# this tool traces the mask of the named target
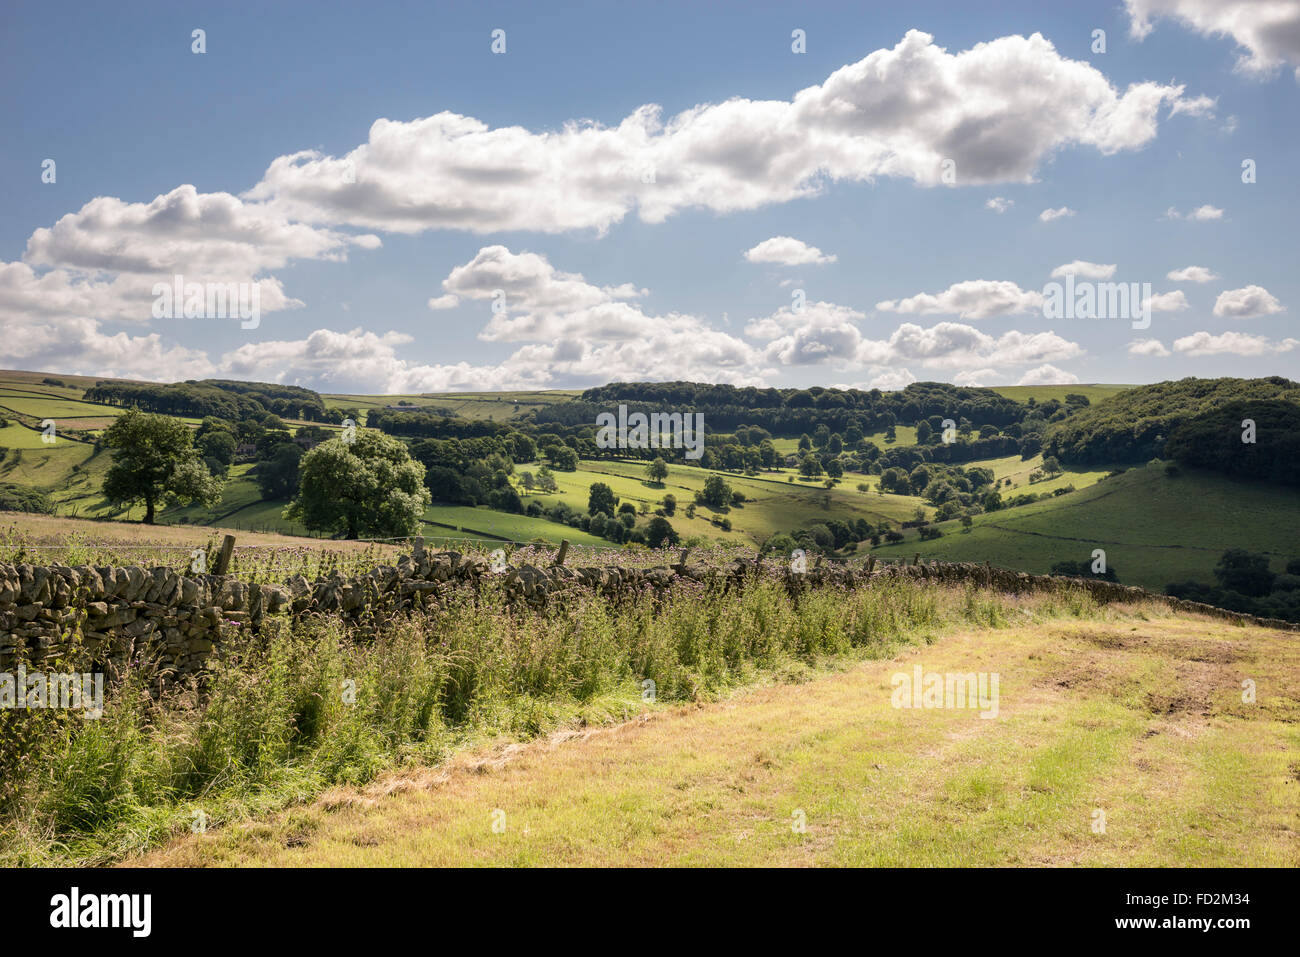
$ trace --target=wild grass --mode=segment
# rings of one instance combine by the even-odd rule
[[[590,595],[544,611],[512,610],[495,588],[464,594],[423,615],[395,617],[373,640],[359,641],[335,619],[273,620],[258,634],[226,641],[203,680],[161,689],[141,667],[113,677],[99,721],[55,709],[0,710],[0,863],[30,865],[102,863],[154,846],[185,830],[235,821],[312,798],[335,784],[360,784],[388,769],[436,764],[455,750],[501,736],[527,739],[566,724],[622,720],[648,707],[720,697],[728,690],[852,658],[889,656],[902,642],[929,641],[942,628],[964,624],[995,627],[1029,618],[1096,615],[1097,607],[1073,589],[1025,598],[897,580],[854,590],[828,586],[791,597],[777,582],[764,578],[740,593],[702,585],[676,589],[665,599],[646,594],[614,604]],[[86,670],[75,649],[61,669]]]

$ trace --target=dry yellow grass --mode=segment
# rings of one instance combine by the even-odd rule
[[[888,661],[867,662],[807,682],[750,689],[719,704],[662,710],[616,727],[572,730],[527,745],[509,744],[459,757],[444,767],[389,776],[362,790],[335,791],[315,803],[269,819],[190,837],[129,863],[155,866],[252,865],[1049,865],[1295,866],[1299,861],[1300,652],[1295,635],[1140,608],[1111,612],[1102,619],[958,631]],[[919,664],[928,672],[995,672],[1000,675],[999,717],[990,721],[969,710],[910,710],[891,707],[891,675]],[[1255,682],[1256,702],[1243,702],[1242,682]]]

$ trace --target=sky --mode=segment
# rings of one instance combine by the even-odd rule
[[[217,377],[298,384],[329,392],[397,393],[588,387],[616,380],[695,380],[784,387],[900,388],[915,380],[980,385],[1157,381],[1191,376],[1300,376],[1300,270],[1295,269],[1300,157],[1300,0],[1131,0],[1095,3],[131,3],[5,2],[0,21],[0,368],[166,380]],[[1051,283],[1138,283],[1128,312],[1115,300],[1101,319],[1051,311]],[[246,313],[221,314],[205,296],[228,286]]]

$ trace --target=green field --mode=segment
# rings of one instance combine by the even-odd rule
[[[1227,547],[1246,547],[1271,554],[1276,571],[1300,552],[1300,501],[1292,491],[1201,474],[1168,477],[1158,468],[1139,469],[1103,482],[1107,467],[1070,471],[1031,485],[1029,475],[1043,465],[1041,455],[1025,460],[1014,455],[965,464],[992,469],[1004,499],[1023,492],[1050,493],[1073,486],[1074,491],[1046,501],[976,516],[969,532],[953,521],[940,525],[943,537],[922,543],[910,529],[902,543],[877,549],[881,557],[928,557],[979,561],[1041,573],[1060,560],[1088,560],[1094,547],[1103,547],[1122,581],[1158,589],[1175,580],[1211,581],[1214,564]],[[557,493],[526,493],[518,481],[523,471],[537,472],[540,463],[517,463],[514,479],[526,505],[562,502],[585,514],[591,483],[606,482],[621,501],[636,504],[642,524],[670,492],[679,504],[669,520],[681,538],[712,539],[750,548],[761,545],[773,536],[833,519],[900,524],[913,518],[917,508],[934,511],[918,497],[878,493],[878,477],[847,472],[831,490],[784,467],[752,476],[673,464],[663,485],[650,485],[642,461],[583,460],[575,472],[555,471]],[[60,515],[138,520],[143,511],[111,509],[99,491],[112,457],[62,430],[75,427],[87,439],[123,410],[82,401],[83,391],[98,379],[56,375],[65,385],[45,384],[42,372],[0,372],[0,414],[11,422],[0,430],[0,480],[44,490]],[[609,545],[607,541],[547,519],[435,502],[426,512],[426,534],[450,538],[492,537],[514,541],[570,539],[574,544]],[[166,508],[159,513],[160,522],[304,535],[308,530],[281,517],[285,502],[264,502],[247,465],[232,466],[222,500],[215,508]],[[330,407],[370,409],[410,402],[413,407],[497,421],[573,397],[572,390],[392,396],[325,395]],[[1018,401],[1060,399],[1079,392],[1096,404],[1129,387],[1120,385],[1004,386],[995,391]],[[717,474],[749,500],[721,511],[698,506],[692,519],[684,513],[710,474]],[[899,425],[895,444],[879,433],[867,438],[881,448],[915,444],[915,428]],[[59,440],[47,446],[35,426],[45,417],[57,420]],[[782,455],[796,452],[798,439],[789,437],[772,440]]]
[[[1234,481],[1213,474],[1185,472],[1170,478],[1159,465],[1135,469],[1075,493],[1013,509],[976,516],[968,534],[954,521],[939,525],[944,537],[923,543],[910,534],[905,542],[875,550],[883,557],[910,559],[918,551],[924,559],[988,562],[998,566],[1045,574],[1059,560],[1091,561],[1094,548],[1101,548],[1122,582],[1159,590],[1170,581],[1213,581],[1212,569],[1226,548],[1241,547],[1269,554],[1275,571],[1281,571],[1288,559],[1300,557],[1300,496],[1286,487]]]
[[[384,395],[329,394],[323,396],[327,408],[358,409],[365,413],[375,408],[398,407],[403,411],[430,412],[480,420],[507,421],[515,416],[569,399],[579,394],[577,390],[545,390],[529,392],[455,393],[404,394]]]
[[[1001,395],[1019,402],[1025,402],[1032,398],[1038,402],[1054,399],[1062,402],[1068,394],[1085,395],[1093,406],[1118,393],[1134,387],[1130,385],[1114,384],[1076,384],[1071,385],[996,386],[991,389]]]

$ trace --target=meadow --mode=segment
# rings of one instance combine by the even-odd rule
[[[1121,581],[1159,591],[1169,582],[1190,580],[1213,581],[1213,568],[1226,549],[1245,546],[1257,553],[1267,554],[1275,571],[1281,572],[1287,561],[1300,556],[1300,497],[1287,487],[1233,481],[1215,474],[1182,470],[1170,476],[1161,464],[1132,469],[1075,493],[1015,508],[975,516],[968,533],[956,521],[937,524],[944,537],[928,541],[910,540],[874,550],[883,558],[941,558],[954,561],[976,561],[1043,574],[1060,560],[1091,561],[1094,548],[1105,549],[1108,564],[1115,568]]]
[[[667,781],[700,808],[731,778],[713,773],[720,747],[741,763],[751,762],[749,738],[766,721],[766,739],[749,766],[766,782],[771,768],[787,768],[791,798],[817,822],[829,814],[851,821],[860,805],[847,781],[870,778],[871,760],[891,769],[885,779],[921,788],[919,769],[906,770],[965,726],[953,714],[918,724],[890,707],[884,667],[860,671],[861,664],[916,654],[929,664],[1006,672],[1005,711],[1024,714],[1017,723],[987,722],[967,713],[975,730],[991,729],[962,747],[963,770],[927,784],[990,814],[970,818],[971,835],[1017,819],[1028,796],[1047,824],[1093,796],[1084,782],[1117,771],[1145,726],[1131,710],[1148,695],[1174,693],[1166,680],[1178,663],[1152,660],[1132,683],[1098,684],[1096,698],[1055,709],[1035,691],[1083,662],[1079,649],[1061,648],[1061,628],[1088,621],[1095,627],[1074,632],[1087,648],[1090,633],[1138,631],[1169,614],[1154,607],[1105,609],[1067,582],[1049,592],[1017,597],[979,589],[891,579],[866,588],[819,587],[794,598],[776,579],[764,577],[738,593],[698,583],[614,603],[585,592],[543,609],[509,607],[494,585],[451,595],[420,614],[392,618],[373,641],[355,642],[336,618],[268,619],[260,636],[230,635],[204,681],[159,688],[143,665],[117,675],[97,722],[56,710],[0,713],[0,859],[9,864],[107,863],[156,848],[189,831],[194,820],[234,841],[296,809],[311,809],[332,788],[361,788],[388,773],[421,774],[487,747],[516,745],[575,728],[611,727],[687,704],[706,706],[705,723],[646,760],[669,763]],[[707,814],[675,853],[686,863],[768,857],[774,825],[791,814],[785,797],[762,814],[748,799],[726,825]],[[1236,758],[1269,773],[1248,795],[1251,814],[1273,814],[1275,754],[1258,735],[1282,733],[1268,722],[1278,713],[1240,715],[1226,703],[1235,683],[1202,689],[1217,709],[1251,722],[1256,738],[1239,729],[1226,737]],[[631,832],[624,859],[637,862],[677,803],[636,791],[630,780],[607,792]],[[841,844],[844,859],[923,863],[952,862],[921,838],[945,824],[922,819],[896,832],[894,850]],[[1227,628],[1219,621],[1212,636],[1250,653],[1263,681],[1276,674],[1286,708],[1294,709],[1292,657],[1264,660],[1270,631]],[[775,689],[782,699],[762,714],[744,715],[703,754],[687,757],[696,734],[718,734],[753,689]],[[576,854],[542,844],[496,849],[521,863],[566,863]],[[711,844],[719,825],[729,834],[747,821],[760,839],[751,847]],[[1036,761],[1024,765],[1022,739],[1050,716],[1053,723]],[[872,748],[842,746],[854,706],[858,735],[871,728]],[[84,668],[76,644],[54,671]],[[410,850],[437,861],[451,846],[431,837],[436,847]],[[811,770],[831,753],[838,756],[834,775]],[[562,800],[567,783],[535,792]],[[1075,767],[1086,736],[1093,757]],[[923,800],[910,811],[925,816],[937,809]],[[448,842],[466,822],[441,833]],[[1201,787],[1188,808],[1208,798]],[[846,690],[843,675],[859,675]]]
[[[1020,493],[1057,494],[1048,500],[974,516],[968,531],[954,521],[937,525],[943,536],[924,542],[910,529],[901,543],[878,547],[883,558],[929,557],[979,561],[1040,573],[1060,561],[1089,559],[1094,548],[1105,548],[1122,581],[1156,589],[1177,580],[1211,581],[1215,563],[1226,548],[1243,546],[1268,553],[1277,572],[1292,558],[1300,528],[1300,508],[1293,493],[1277,487],[1188,471],[1171,478],[1154,466],[1107,479],[1110,467],[1077,467],[1031,483],[1029,477],[1043,466],[1043,457],[1011,455],[964,464],[992,469],[1004,500]],[[785,467],[749,475],[671,463],[663,483],[647,481],[644,461],[582,459],[575,471],[553,471],[558,487],[554,493],[528,492],[519,481],[524,471],[538,472],[541,462],[516,463],[513,481],[525,505],[562,503],[585,514],[591,484],[602,481],[644,516],[660,508],[665,494],[675,495],[678,507],[668,520],[681,539],[758,549],[774,535],[832,520],[864,519],[875,528],[888,521],[895,529],[921,514],[931,518],[935,509],[917,496],[881,493],[878,476],[848,472],[830,488]],[[111,508],[100,492],[111,455],[95,448],[93,439],[122,409],[85,402],[81,396],[94,379],[27,372],[0,372],[0,415],[11,423],[0,429],[0,480],[45,491],[59,515],[138,521],[144,510]],[[424,533],[431,539],[570,542],[608,548],[605,540],[546,518],[436,502],[426,508]],[[285,501],[264,501],[248,463],[231,466],[221,502],[213,507],[170,507],[159,512],[162,523],[307,537],[311,531],[282,517]],[[497,421],[574,397],[571,391],[390,396],[325,395],[329,407],[366,410],[406,402],[414,407]],[[1128,387],[1117,385],[999,387],[995,392],[1017,400],[1042,402],[1081,393],[1097,404]],[[718,475],[748,500],[720,511],[699,505],[688,518],[687,508],[710,475]],[[916,429],[899,425],[892,443],[881,432],[866,437],[883,449],[915,444]],[[38,422],[53,417],[61,429],[55,444],[42,443]],[[772,440],[782,455],[797,451],[797,437]]]
[[[1060,616],[1013,604],[994,605],[1009,617],[1005,624],[945,624],[933,636],[809,669],[780,671],[707,704],[646,708],[632,720],[608,726],[569,726],[526,742],[498,742],[456,754],[437,768],[389,772],[368,786],[339,786],[305,805],[178,839],[127,863],[149,866],[997,866],[1296,867],[1300,854],[1294,823],[1295,763],[1300,661],[1293,634],[1231,626],[1137,607]],[[915,710],[891,707],[892,678],[920,666],[930,673],[999,673],[999,718],[985,721],[969,709]],[[1245,667],[1277,692],[1266,708],[1241,701],[1239,673]]]

